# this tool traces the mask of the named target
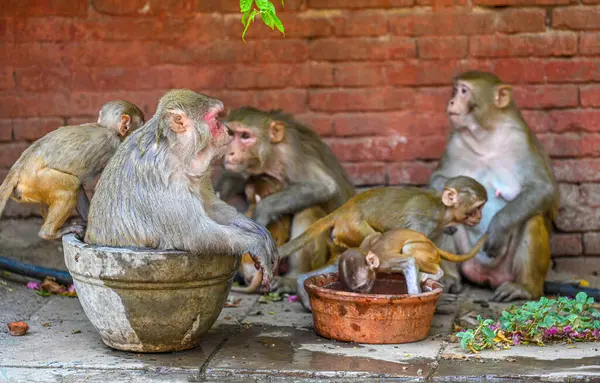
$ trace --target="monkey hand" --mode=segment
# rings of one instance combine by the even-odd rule
[[[254,216],[254,220],[258,223],[266,227],[269,224],[276,221],[279,218],[277,214],[272,213],[268,207],[268,206],[261,202],[256,205],[256,207]]]
[[[252,238],[251,242],[247,244],[248,248],[241,253],[249,253],[254,262],[256,268],[262,270],[262,287],[268,291],[273,277],[273,272],[279,260],[279,253],[270,233],[265,227],[239,214],[239,218],[231,224],[248,232]]]
[[[483,247],[483,251],[491,258],[495,258],[504,254],[509,238],[508,232],[503,225],[499,221],[494,219],[490,224],[488,231],[488,238],[485,243]]]

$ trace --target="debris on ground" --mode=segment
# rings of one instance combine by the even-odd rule
[[[22,321],[15,321],[17,322],[12,322],[8,323],[9,334],[12,336],[23,336],[29,329],[29,327],[27,323]]]
[[[26,288],[33,290],[39,295],[44,297],[49,296],[53,294],[64,296],[75,297],[77,296],[74,285],[72,283],[68,288],[63,285],[56,282],[55,278],[51,277],[46,277],[42,283],[33,281],[27,283]]]
[[[226,301],[224,305],[224,307],[238,307],[240,304],[242,299],[240,298],[236,298],[232,296],[229,296]]]
[[[283,300],[283,296],[281,294],[277,293],[269,293],[260,297],[258,301],[260,303],[266,304],[271,302],[275,302]]]

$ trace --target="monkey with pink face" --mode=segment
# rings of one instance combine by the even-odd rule
[[[223,103],[219,100],[185,89],[176,89],[168,92],[160,99],[155,115],[141,128],[126,139],[109,162],[98,182],[90,207],[87,232],[85,238],[85,243],[108,246],[149,248],[164,250],[180,250],[198,253],[227,254],[239,257],[248,252],[263,275],[263,285],[268,288],[273,275],[273,269],[278,259],[277,249],[271,236],[265,227],[239,213],[216,196],[211,183],[211,165],[214,160],[224,155],[231,137],[229,129],[216,118],[223,109]]]

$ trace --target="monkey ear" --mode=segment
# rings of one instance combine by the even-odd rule
[[[452,207],[455,206],[458,201],[458,193],[456,189],[454,188],[444,188],[443,192],[442,193],[442,201],[444,205],[448,207]]]
[[[366,256],[366,261],[369,267],[369,269],[375,269],[379,267],[380,265],[380,261],[377,255],[371,251],[370,250]]]
[[[494,102],[496,106],[501,109],[507,107],[510,103],[512,99],[512,87],[509,85],[501,85],[496,87],[494,98]]]
[[[285,133],[285,125],[283,122],[279,121],[274,121],[270,123],[269,130],[269,136],[271,143],[278,143],[282,141],[284,137]]]
[[[121,136],[125,137],[128,133],[131,127],[131,118],[128,114],[124,114],[121,116],[121,120],[118,127],[118,131]]]
[[[258,203],[261,201],[261,197],[257,194],[255,196],[255,202]]]
[[[168,119],[169,127],[176,133],[183,133],[187,130],[188,126],[187,121],[188,120],[183,111],[177,110],[169,110],[166,114]]]

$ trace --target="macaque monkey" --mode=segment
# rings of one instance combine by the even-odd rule
[[[429,239],[421,233],[408,229],[396,229],[383,233],[374,233],[366,237],[359,248],[349,248],[340,257],[338,266],[340,281],[347,290],[356,292],[369,293],[376,278],[376,272],[401,272],[405,277],[408,294],[421,294],[420,284],[429,279],[439,281],[444,274],[440,266],[441,259],[453,262],[463,262],[474,257],[479,251],[487,238],[487,234],[483,235],[472,250],[468,254],[459,255],[441,250]]]
[[[280,181],[285,187],[281,190],[262,199],[257,203],[252,217],[260,224],[267,225],[287,215],[292,215],[291,239],[299,235],[314,222],[339,207],[355,194],[354,186],[331,150],[318,134],[296,121],[290,116],[277,111],[266,112],[250,107],[244,107],[232,111],[227,119],[227,124],[234,134],[224,161],[225,172],[216,183],[216,188],[220,193],[221,198],[226,201],[243,188],[243,180],[250,175],[267,174]],[[325,237],[320,236],[314,238],[313,248],[315,256],[309,263],[322,267],[331,257],[329,252],[332,248]],[[302,265],[307,265],[307,258],[300,252],[289,259],[290,275],[297,275],[308,270]],[[272,286],[279,291],[293,292],[297,287],[288,281],[279,281]]]
[[[491,286],[495,291],[491,300],[500,302],[521,299],[538,299],[543,293],[543,283],[550,265],[550,226],[557,213],[559,205],[559,193],[549,160],[540,143],[528,126],[514,102],[511,87],[505,84],[494,74],[469,70],[453,80],[453,94],[447,105],[447,111],[453,129],[450,135],[445,152],[430,180],[430,187],[441,191],[448,179],[460,175],[470,176],[480,182],[488,192],[489,200],[483,211],[483,217],[479,225],[468,227],[458,227],[456,232],[442,237],[438,245],[448,251],[466,252],[484,232],[489,234],[482,251],[473,259],[459,265],[442,262],[445,274],[443,284],[447,291],[458,292],[462,289],[460,273],[474,283]]]
[[[478,224],[481,218],[481,211],[487,200],[487,193],[481,184],[469,177],[458,176],[447,180],[441,192],[411,187],[385,187],[371,189],[358,194],[332,213],[314,223],[301,235],[279,248],[280,256],[284,258],[311,241],[312,238],[325,232],[330,233],[334,244],[346,248],[359,247],[365,238],[376,232],[384,232],[395,229],[411,229],[419,232],[432,239],[441,234],[444,228],[462,223],[471,226]],[[297,280],[299,297],[306,308],[310,307],[307,293],[302,287],[305,279],[314,275],[336,271],[337,265],[333,263],[327,267],[303,274]]]
[[[221,254],[241,257],[244,253],[250,253],[256,267],[262,269],[262,282],[265,287],[269,286],[278,254],[274,241],[266,228],[241,214],[234,208],[217,198],[211,184],[211,163],[225,154],[231,135],[227,127],[218,120],[217,116],[223,109],[223,103],[219,100],[185,89],[178,89],[167,92],[159,101],[155,115],[141,128],[129,136],[119,147],[99,179],[90,207],[88,227],[85,238],[86,243],[98,245],[187,251],[202,254]]]
[[[103,169],[124,138],[144,124],[144,116],[141,110],[135,105],[123,100],[114,100],[101,106],[97,123],[89,123],[76,126],[65,126],[52,131],[36,141],[23,152],[20,157],[11,168],[6,178],[0,187],[0,216],[9,198],[21,203],[39,203],[44,221],[38,234],[42,238],[48,240],[57,239],[68,233],[74,233],[82,238],[85,230],[85,225],[71,225],[63,227],[75,207],[84,221],[88,219],[89,201],[83,188],[83,184],[101,173]]]

